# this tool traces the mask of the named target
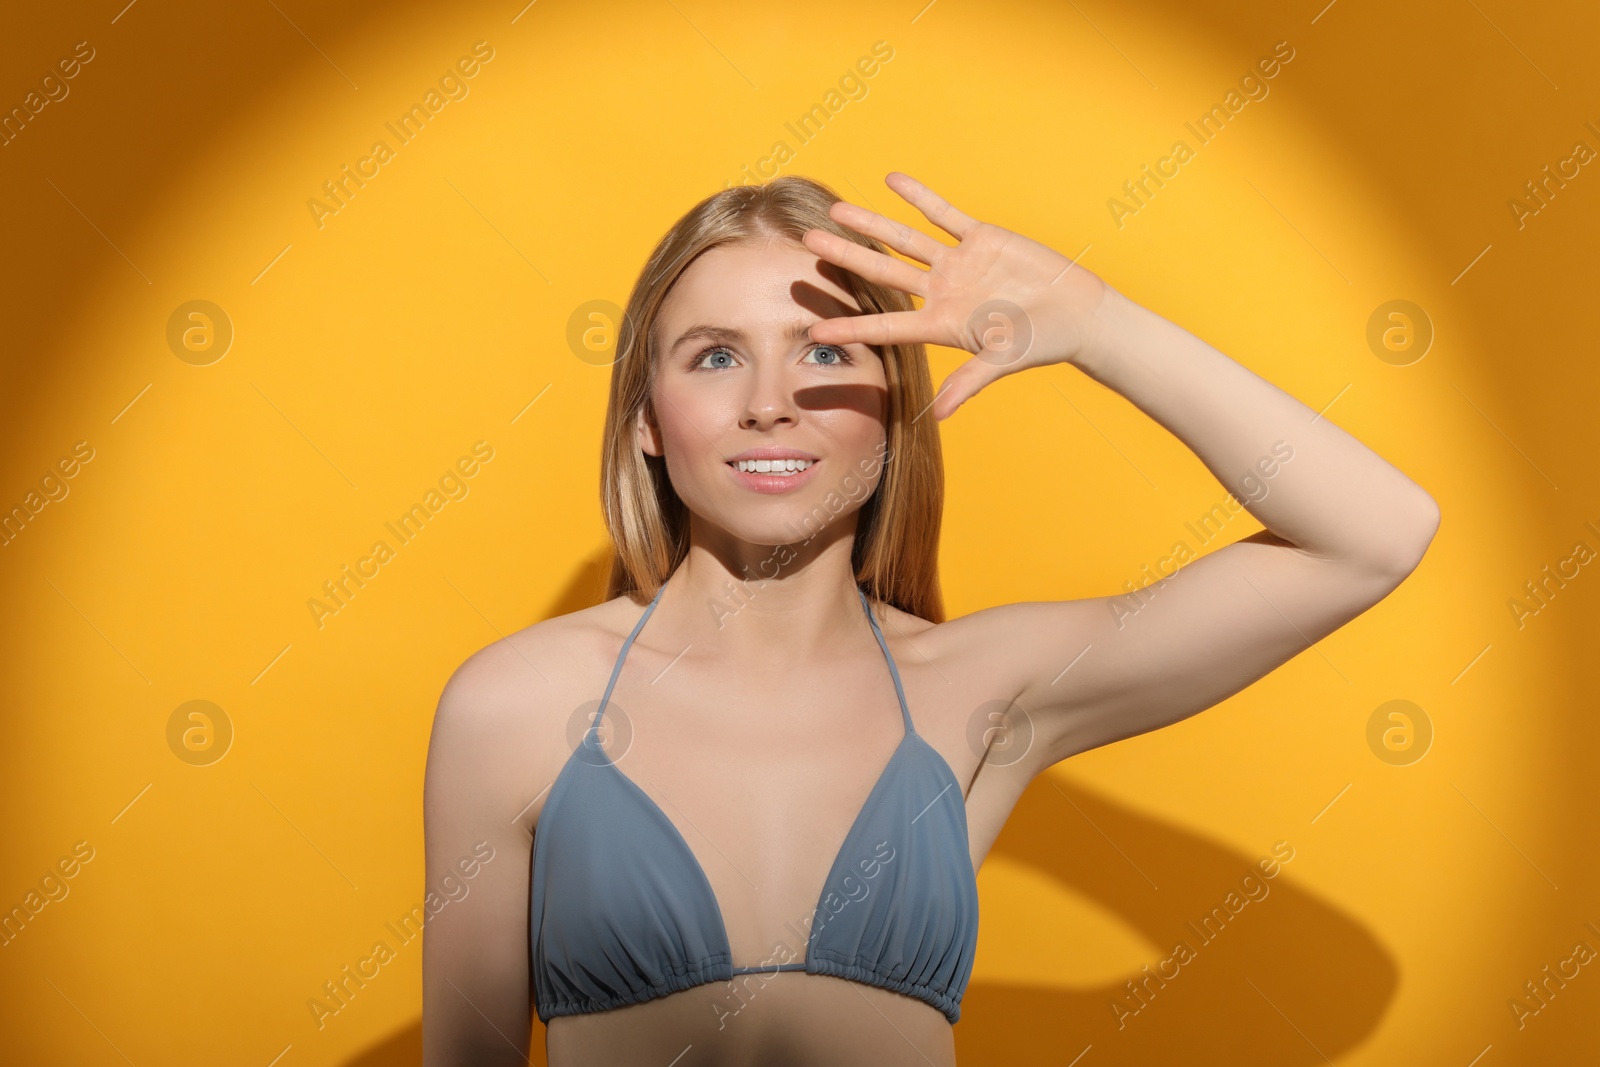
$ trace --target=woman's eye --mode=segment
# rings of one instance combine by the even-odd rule
[[[714,348],[706,352],[700,362],[701,367],[707,367],[707,360],[714,359],[720,359],[728,361],[716,364],[706,369],[720,369],[731,365],[732,355],[728,350],[721,348]]]
[[[819,361],[823,365],[842,365],[852,362],[850,355],[842,347],[831,345],[818,345],[811,350],[812,353],[824,354],[831,353],[833,358]]]

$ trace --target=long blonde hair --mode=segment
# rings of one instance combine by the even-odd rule
[[[841,197],[821,182],[788,174],[761,185],[730,188],[702,199],[662,236],[633,286],[618,334],[617,359],[613,364],[602,451],[601,492],[603,515],[614,546],[607,599],[626,594],[638,604],[648,601],[689,552],[689,512],[671,485],[663,457],[648,456],[638,446],[635,426],[638,413],[648,403],[659,356],[654,326],[670,288],[699,254],[724,244],[779,238],[798,244],[807,229],[821,229],[882,253],[885,246],[832,220],[827,208]],[[851,562],[857,584],[870,596],[934,623],[945,621],[937,571],[937,551],[943,501],[942,455],[936,419],[926,413],[934,395],[923,343],[881,347],[888,389],[887,444],[880,485],[860,507]],[[915,310],[909,295],[838,269],[837,275],[865,314]]]

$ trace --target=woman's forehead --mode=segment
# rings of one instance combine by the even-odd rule
[[[664,319],[733,324],[757,324],[777,319],[786,323],[797,318],[826,318],[860,313],[859,304],[843,284],[840,270],[801,246],[774,240],[761,246],[744,242],[716,247],[698,256],[678,279],[660,312]]]

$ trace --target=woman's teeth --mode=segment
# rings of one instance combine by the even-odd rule
[[[739,471],[750,473],[765,473],[781,475],[796,473],[806,470],[811,464],[810,460],[789,458],[790,459],[760,460],[740,460],[733,463]]]

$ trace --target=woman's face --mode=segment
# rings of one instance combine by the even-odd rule
[[[826,525],[846,520],[841,529],[853,529],[853,514],[879,484],[886,450],[887,382],[877,350],[864,344],[828,345],[808,341],[804,331],[821,319],[861,313],[858,304],[837,281],[839,270],[798,245],[775,239],[771,243],[723,245],[700,255],[680,276],[656,318],[658,361],[649,413],[641,412],[637,423],[640,447],[650,455],[664,455],[672,485],[693,514],[736,539],[761,546],[803,542]],[[776,459],[765,473],[729,461],[747,458]]]

